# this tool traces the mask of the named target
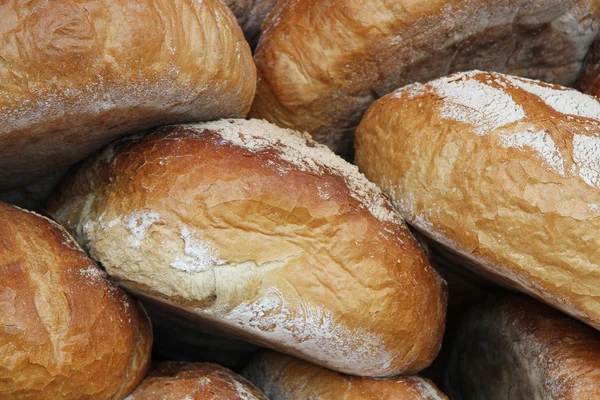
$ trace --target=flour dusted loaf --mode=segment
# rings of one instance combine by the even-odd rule
[[[164,362],[155,366],[127,400],[214,400],[268,400],[262,393],[245,379],[229,370],[216,364],[204,363],[186,363]]]
[[[566,88],[499,74],[475,72],[457,74],[425,84],[410,85],[374,103],[357,129],[356,144],[356,162],[367,177],[382,187],[409,223],[449,252],[458,268],[467,267],[502,284],[528,293],[600,329],[600,236],[596,234],[600,228],[600,103],[594,98]]]
[[[179,313],[253,342],[294,355],[335,370],[358,375],[385,376],[418,371],[430,363],[438,351],[444,323],[446,299],[445,285],[428,263],[426,257],[384,195],[355,168],[306,136],[257,120],[225,120],[203,124],[174,126],[159,129],[145,139],[126,139],[107,148],[102,153],[75,169],[49,204],[49,210],[108,271],[130,291],[169,307],[174,319]]]
[[[454,72],[475,69],[493,70],[561,84],[572,84],[578,75],[587,50],[597,33],[600,4],[594,0],[473,0],[461,1],[439,0],[342,0],[333,2],[324,0],[282,0],[263,24],[263,34],[255,55],[259,76],[256,98],[251,111],[251,117],[266,119],[281,126],[309,132],[317,140],[346,155],[352,144],[352,135],[363,114],[374,100],[404,85],[418,81],[422,82]]]
[[[524,295],[509,295],[489,299],[468,312],[455,335],[451,361],[446,371],[446,384],[449,397],[454,400],[473,400],[486,399],[490,400],[519,399],[544,400],[594,400],[600,392],[600,337],[598,332]]]
[[[0,125],[0,191],[36,181],[60,171],[116,138],[132,132],[163,124],[245,116],[253,99],[256,76],[250,50],[230,10],[217,0],[90,0],[76,1],[67,0],[20,2],[12,0],[0,3]]]
[[[308,399],[331,400],[447,400],[446,396],[441,393],[433,383],[426,379],[414,376],[402,376],[385,379],[364,378],[344,375],[289,356],[274,352],[263,352],[255,356],[245,369],[244,374],[247,378],[261,389],[270,400],[303,400]]]
[[[225,4],[227,4],[237,18],[238,22],[242,29],[248,42],[254,47],[259,40],[261,24],[268,14],[276,4],[278,0],[224,0]]]
[[[72,238],[57,224],[43,217],[0,202],[0,326],[0,399],[121,399],[131,392],[142,379],[149,364],[152,339],[150,325],[143,311],[119,288],[111,284],[93,261],[80,249]]]

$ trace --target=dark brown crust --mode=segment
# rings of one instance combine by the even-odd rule
[[[5,327],[0,333],[0,398],[84,399],[88,398],[101,399],[124,398],[140,382],[148,367],[152,340],[150,325],[146,315],[136,303],[120,289],[110,283],[96,265],[58,225],[37,215],[0,203],[0,275],[1,291],[0,325]]]
[[[584,64],[584,68],[578,86],[581,91],[595,96],[600,98],[600,40],[596,40],[588,52]]]
[[[465,317],[456,335],[450,363],[446,372],[447,389],[450,397],[457,400],[482,399],[497,400],[509,398],[561,400],[595,399],[600,391],[600,338],[596,331],[524,295],[508,295],[489,299],[471,310]]]
[[[22,2],[17,0],[0,2],[0,116],[0,191],[35,182],[52,174],[65,171],[68,167],[114,139],[140,130],[171,123],[210,120],[227,117],[244,117],[248,111],[255,91],[255,69],[250,50],[231,11],[218,0],[121,0],[79,1],[63,0]]]
[[[159,300],[165,299],[203,319],[219,314],[209,322],[224,325],[242,338],[286,352],[343,372],[374,376],[385,376],[418,371],[428,365],[438,352],[445,318],[446,286],[431,268],[422,251],[403,223],[378,220],[361,202],[352,196],[344,178],[322,167],[321,173],[311,173],[280,159],[278,147],[257,151],[229,144],[217,133],[199,126],[163,127],[139,142],[126,141],[74,170],[49,205],[49,210],[72,232],[78,233],[80,241],[114,276],[133,288]],[[237,265],[250,260],[260,266],[260,274],[238,282],[224,282],[205,293],[185,289],[179,282],[177,292],[159,286],[179,272],[170,267],[162,248],[173,234],[177,239],[182,221],[217,249],[228,265]],[[157,240],[156,245],[141,244],[140,258],[151,260],[145,267],[160,276],[144,286],[131,284],[132,276],[124,272],[138,248],[128,247],[120,261],[110,257],[121,257],[121,249],[102,247],[109,243],[127,244],[130,233],[123,228],[118,235],[106,228],[83,227],[88,222],[126,218],[136,210],[150,210],[160,216],[162,226],[175,227],[168,237],[157,231],[148,235],[148,241]],[[224,316],[240,305],[258,305],[270,293],[277,293],[288,305],[289,311],[271,310],[270,319],[281,313],[289,319],[277,326],[301,325],[283,333],[294,337],[284,340],[273,334],[270,325],[255,329],[230,322]],[[321,332],[321,319],[339,324],[338,328]],[[306,351],[303,343],[315,339],[321,348]],[[333,333],[348,345],[343,346],[324,338]],[[319,195],[319,187],[327,188],[327,196]],[[312,336],[300,340],[305,328]],[[231,284],[236,286],[235,295],[227,291]],[[335,346],[326,354],[322,346]],[[377,196],[386,199],[379,190],[373,187]],[[117,222],[112,229],[121,229]],[[333,353],[344,356],[324,356]]]
[[[193,400],[225,399],[230,400],[267,400],[261,392],[250,383],[240,376],[225,368],[215,364],[205,363],[188,363],[164,362],[153,367],[148,375],[130,396],[130,400],[176,400],[180,399]]]

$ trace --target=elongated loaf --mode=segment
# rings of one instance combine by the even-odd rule
[[[372,376],[386,376],[417,371],[428,365],[436,355],[443,330],[446,301],[445,284],[431,268],[422,251],[381,191],[350,165],[306,136],[256,120],[225,120],[201,124],[160,128],[145,139],[125,139],[73,170],[49,205],[50,212],[76,235],[80,243],[123,285],[140,296],[165,304],[173,317],[195,318],[201,324],[218,328],[260,345],[270,347],[345,373]]]
[[[452,400],[474,400],[485,399],[494,400],[517,399],[546,400],[595,400],[600,392],[600,336],[598,332],[524,295],[510,295],[489,299],[468,312],[461,323],[453,344],[451,361],[446,371],[446,389]]]
[[[229,370],[216,364],[204,363],[186,363],[164,362],[154,366],[148,375],[127,400],[227,400],[268,400],[262,393],[245,379]]]
[[[270,400],[303,400],[308,399],[331,400],[447,400],[446,396],[440,392],[434,384],[428,380],[414,376],[402,376],[385,379],[364,378],[344,375],[289,356],[274,352],[263,352],[256,355],[245,368],[244,376],[261,389]]]
[[[0,202],[0,327],[0,399],[121,399],[128,395],[142,379],[149,365],[152,340],[150,325],[144,312],[120,289],[108,281],[105,275],[59,225],[43,217]]]
[[[337,152],[348,154],[352,144],[352,135],[363,114],[374,100],[404,85],[417,81],[422,82],[454,72],[475,69],[493,70],[566,85],[572,84],[578,76],[587,50],[598,31],[600,4],[594,0],[344,0],[332,2],[325,0],[284,0],[279,2],[264,24],[263,34],[255,55],[259,76],[256,98],[251,111],[251,117],[266,119],[281,126],[310,132],[318,142],[325,143]]]
[[[0,4],[0,143],[0,191],[36,181],[66,168],[117,137],[154,126],[172,123],[245,116],[253,99],[256,75],[249,48],[230,10],[217,0],[91,0],[77,1],[65,0],[21,2],[10,0]]]
[[[410,85],[374,103],[357,130],[356,143],[356,162],[368,178],[382,187],[409,223],[443,247],[458,268],[469,268],[499,283],[528,293],[600,329],[600,236],[596,234],[600,228],[600,103],[594,98],[566,88],[494,73],[471,72],[457,74],[425,84]]]

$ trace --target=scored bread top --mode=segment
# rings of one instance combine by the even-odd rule
[[[527,292],[595,326],[600,328],[600,307],[595,298],[598,294],[597,260],[600,255],[600,239],[589,233],[595,231],[600,220],[600,104],[596,99],[573,90],[536,81],[493,73],[476,71],[457,74],[425,84],[412,84],[383,98],[371,107],[357,131],[357,166],[373,181],[381,186],[409,222],[440,243],[467,258],[461,265],[467,265],[501,283]]]
[[[102,262],[108,272],[132,290],[179,309],[250,340],[346,372],[378,376],[418,370],[427,365],[438,351],[445,315],[445,286],[400,218],[394,215],[390,203],[380,191],[353,168],[303,135],[277,128],[263,121],[227,120],[216,122],[160,128],[148,136],[124,139],[72,171],[49,206],[50,212],[70,230],[94,258]]]

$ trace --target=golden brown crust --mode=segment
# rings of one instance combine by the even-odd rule
[[[474,308],[465,316],[456,335],[450,363],[446,371],[447,389],[450,397],[457,400],[480,399],[503,399],[510,398],[556,400],[595,399],[600,391],[600,338],[596,331],[530,298],[520,295],[510,295],[488,300]]]
[[[261,121],[225,120],[218,122],[162,128],[141,141],[127,138],[72,172],[48,208],[108,270],[128,288],[189,313],[258,344],[275,348],[341,371],[372,376],[383,376],[418,371],[430,363],[439,349],[445,315],[446,287],[430,266],[423,253],[381,191],[358,173],[357,169],[305,137]]]
[[[525,79],[492,73],[472,72],[457,74],[422,85],[410,85],[374,103],[357,130],[357,163],[366,176],[385,190],[409,223],[458,257],[457,267],[470,269],[497,282],[530,294],[600,329],[600,317],[598,261],[600,254],[600,238],[590,233],[599,230],[600,217],[600,101],[576,91]]]
[[[61,227],[40,216],[0,203],[0,276],[1,290],[0,324],[4,327],[0,333],[0,398],[83,399],[119,399],[129,394],[142,379],[149,365],[152,337],[149,321],[138,305],[121,290],[109,282],[102,271],[85,254]]]
[[[319,0],[284,0],[278,4],[263,25],[263,34],[255,56],[259,76],[257,94],[249,116],[266,119],[281,126],[309,132],[317,140],[342,153],[351,145],[354,129],[371,102],[403,85],[417,81],[423,82],[452,72],[474,69],[494,70],[562,84],[572,84],[579,73],[586,52],[597,33],[600,4],[597,0],[503,0],[492,1],[418,0],[344,0],[332,2]]]
[[[270,351],[260,353],[254,357],[244,370],[244,376],[260,388],[270,400],[303,400],[308,399],[331,400],[448,400],[431,381],[418,377],[410,377],[402,376],[385,379],[366,378],[344,375],[286,355]]]
[[[128,398],[128,400],[177,400],[181,399],[192,400],[209,400],[213,399],[242,400],[267,400],[261,392],[250,383],[240,376],[227,369],[215,364],[205,363],[189,363],[163,362],[153,367],[149,374]]]
[[[225,117],[240,117],[247,113],[255,91],[255,69],[249,48],[230,10],[217,0],[135,0],[72,1],[68,0],[22,2],[11,0],[0,3],[0,112],[2,116],[0,127],[0,190],[32,182],[64,169],[115,138],[135,131],[169,123],[208,120]]]
[[[579,87],[582,92],[599,97],[600,97],[600,40],[596,40],[589,50],[584,63],[584,68],[579,83]]]

